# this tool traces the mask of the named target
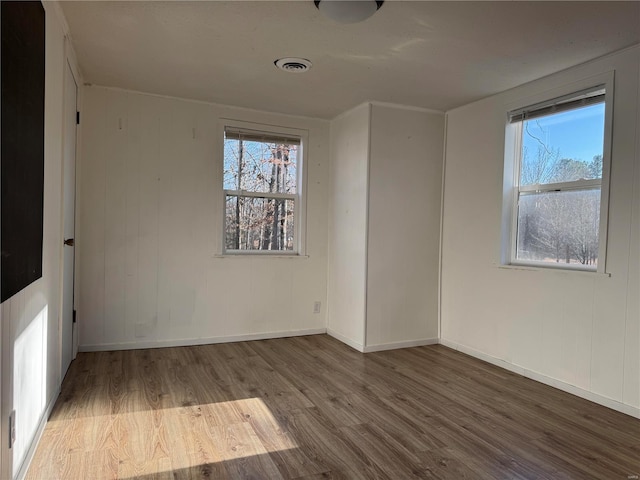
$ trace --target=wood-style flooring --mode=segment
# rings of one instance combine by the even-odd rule
[[[362,355],[326,335],[304,337],[214,345],[80,354],[72,365],[26,477],[31,480],[158,479],[401,479],[409,478],[457,479],[631,479],[640,474],[640,421],[437,345]]]

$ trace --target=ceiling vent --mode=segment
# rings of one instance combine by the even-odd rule
[[[307,71],[311,68],[312,64],[309,60],[301,58],[288,57],[276,60],[274,63],[279,69],[289,72],[294,73],[302,73]]]

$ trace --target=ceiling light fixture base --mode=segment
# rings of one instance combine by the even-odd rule
[[[368,18],[378,11],[384,2],[384,0],[314,0],[315,7],[327,17],[339,23],[348,24],[360,22]]]

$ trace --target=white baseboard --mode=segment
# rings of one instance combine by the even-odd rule
[[[518,374],[525,377],[553,387],[566,392],[612,409],[636,418],[640,418],[640,408],[625,404],[620,402],[562,381],[508,362],[481,352],[469,347],[441,338],[440,344]]]
[[[41,418],[33,438],[16,476],[15,475],[15,480],[24,480],[35,453],[45,428],[45,427],[61,391],[59,386],[46,408]]]
[[[358,343],[339,333],[338,333],[331,329],[327,328],[326,333],[330,336],[334,338],[356,350],[364,354],[364,345]]]
[[[484,353],[457,343],[441,338],[439,343],[447,347],[461,352],[479,359],[523,376],[525,376],[526,369],[492,356],[485,354]]]
[[[406,341],[393,342],[389,343],[372,345],[368,345],[364,347],[364,352],[366,353],[390,350],[397,349],[414,347],[437,344],[439,343],[439,338],[425,338],[425,339]]]
[[[323,334],[328,331],[324,328],[314,329],[272,332],[256,334],[215,337],[193,338],[170,340],[143,341],[103,344],[78,345],[79,352],[89,352],[140,349],[174,347],[201,345],[247,341],[281,338],[299,336]]]
[[[367,353],[412,347],[436,344],[440,343],[438,338],[429,338],[416,340],[393,342],[381,344],[369,345],[365,346],[331,329],[327,329],[327,334],[335,338],[341,342],[362,353]]]

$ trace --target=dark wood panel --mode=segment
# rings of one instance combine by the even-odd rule
[[[3,302],[42,276],[44,173],[44,104],[45,82],[45,18],[43,6],[40,1],[1,1],[1,60],[0,64],[1,82],[0,108],[1,112],[1,160],[0,175],[1,231],[0,235],[1,255],[1,301]]]
[[[140,479],[250,478],[263,479],[487,479],[625,479],[640,472],[640,421],[437,345],[362,355],[326,335],[193,347],[80,354],[71,368],[26,478],[37,480],[101,478]]]

